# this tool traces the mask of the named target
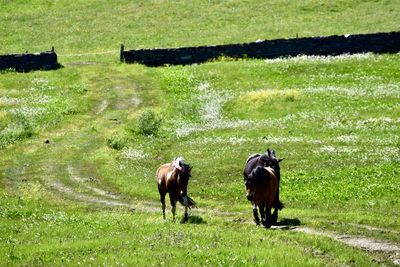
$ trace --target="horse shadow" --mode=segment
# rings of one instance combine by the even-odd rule
[[[288,230],[293,228],[294,227],[301,225],[301,221],[297,218],[292,218],[294,219],[289,218],[285,218],[280,221],[275,223],[273,228],[278,229]]]
[[[192,216],[188,216],[188,218],[182,218],[180,222],[182,224],[204,224],[208,223],[201,217],[196,215],[190,215]]]

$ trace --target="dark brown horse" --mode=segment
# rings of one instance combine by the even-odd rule
[[[270,228],[273,223],[273,218],[271,214],[271,209],[273,205],[275,200],[275,196],[278,188],[278,182],[277,177],[275,171],[270,167],[266,167],[258,166],[252,170],[248,177],[245,180],[245,184],[247,193],[246,196],[248,200],[252,202],[253,206],[253,211],[255,220],[257,225],[259,225],[260,221],[258,217],[257,206],[261,216],[261,222],[266,228]]]
[[[247,158],[245,166],[243,173],[244,179],[246,181],[253,170],[258,166],[263,167],[271,167],[274,171],[277,179],[277,183],[278,183],[273,205],[274,209],[274,212],[272,216],[272,220],[271,220],[273,224],[277,222],[278,216],[278,210],[282,210],[284,206],[280,200],[279,196],[280,178],[280,167],[279,163],[284,159],[277,159],[276,154],[274,150],[267,149],[267,152],[263,154],[254,154]],[[259,221],[257,209],[253,212],[255,216],[255,220],[258,225]],[[253,204],[254,207],[254,203]]]
[[[164,164],[158,168],[157,173],[157,180],[158,188],[160,195],[160,200],[162,204],[163,218],[166,219],[165,212],[165,197],[167,193],[169,193],[172,215],[173,213],[173,220],[175,221],[176,206],[176,202],[179,201],[185,207],[184,220],[186,221],[188,218],[188,208],[195,207],[195,203],[187,194],[187,188],[189,179],[191,175],[190,174],[192,167],[184,162],[183,158],[179,157],[174,159],[171,163]]]

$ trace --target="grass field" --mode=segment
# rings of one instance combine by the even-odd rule
[[[334,57],[301,57],[272,60],[221,60],[199,65],[154,68],[118,63],[118,46],[122,42],[131,47],[157,47],[240,42],[283,37],[324,35],[398,30],[399,8],[395,1],[337,1],[327,4],[311,0],[298,5],[278,0],[267,6],[258,1],[191,2],[143,1],[122,1],[113,6],[105,1],[38,1],[27,3],[23,1],[2,1],[0,27],[6,31],[0,42],[0,53],[43,50],[54,44],[64,67],[59,70],[24,73],[0,72],[0,266],[104,265],[141,266],[351,266],[395,265],[400,263],[400,136],[400,55],[363,54]],[[286,204],[279,217],[279,226],[269,230],[254,226],[250,204],[246,201],[241,175],[245,159],[252,153],[263,152],[268,148],[275,149],[282,162],[281,199]],[[180,154],[193,166],[193,176],[189,183],[189,194],[199,206],[193,209],[188,223],[172,222],[168,207],[166,222],[162,218],[155,177],[157,167]],[[140,131],[144,112],[153,112],[160,121],[157,134],[145,137]],[[182,216],[183,208],[178,206],[178,218]]]
[[[251,42],[260,39],[293,38],[297,36],[302,37],[358,33],[368,33],[399,30],[400,7],[397,1],[363,1],[359,0],[322,2],[317,0],[299,1],[276,0],[266,3],[262,1],[210,1],[206,0],[186,1],[166,1],[162,0],[140,1],[123,0],[113,4],[103,0],[77,1],[76,2],[40,0],[30,2],[2,0],[0,14],[2,18],[0,26],[4,31],[0,40],[0,53],[23,52],[27,50],[34,52],[47,50],[54,46],[59,55],[75,55],[85,53],[118,51],[120,43],[124,43],[128,49],[139,48],[166,47]]]

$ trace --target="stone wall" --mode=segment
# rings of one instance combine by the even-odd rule
[[[60,65],[57,61],[57,55],[54,51],[54,49],[51,50],[53,51],[37,53],[29,54],[28,53],[20,54],[0,55],[0,70],[12,69],[21,72],[25,72],[35,70],[44,70],[55,69],[60,67]]]
[[[121,47],[120,60],[127,63],[141,63],[149,66],[153,66],[200,63],[223,56],[237,58],[247,57],[252,58],[273,58],[303,55],[332,55],[362,53],[368,52],[381,53],[396,53],[400,52],[400,32],[391,32],[387,33],[381,33],[337,36],[284,39],[268,40],[256,42],[239,44],[208,46],[191,47],[156,49],[124,50],[123,44]]]

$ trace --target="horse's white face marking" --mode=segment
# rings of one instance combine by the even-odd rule
[[[158,184],[161,185],[162,181],[161,177],[159,180],[158,178]]]
[[[181,161],[183,164],[184,159],[181,157],[177,157],[176,159],[175,157],[174,164],[175,168],[179,169],[177,170],[182,170],[182,167],[180,165]]]

